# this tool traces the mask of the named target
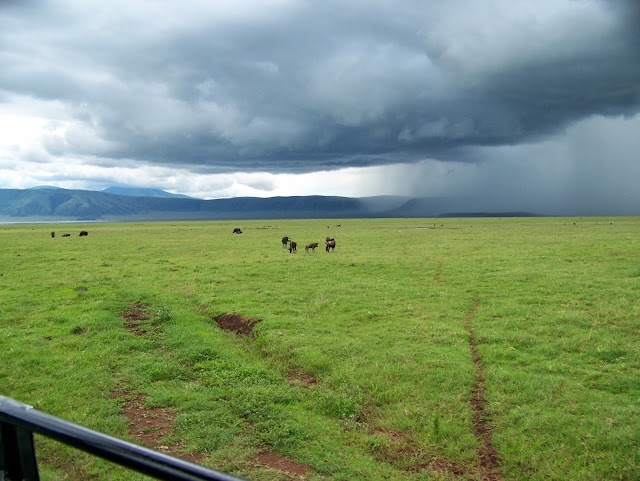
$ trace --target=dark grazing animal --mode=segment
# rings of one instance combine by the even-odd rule
[[[307,253],[310,248],[314,253],[316,247],[318,247],[318,243],[310,243],[305,246],[305,250]]]
[[[294,241],[290,241],[289,248],[289,252],[292,253],[294,251],[298,252],[297,251],[297,243]]]
[[[242,230],[241,229],[236,227],[235,229],[234,227],[233,233],[236,234],[241,234],[242,232]]]
[[[335,250],[336,243],[335,240],[330,240],[326,242],[326,252],[329,252],[330,249]]]
[[[284,249],[286,247],[290,240],[291,239],[287,236],[284,236],[282,239],[282,245]]]
[[[62,237],[70,237],[70,234],[66,233],[68,234],[63,234]]]
[[[81,231],[79,235],[80,236],[88,236],[88,232],[86,231]]]
[[[55,233],[53,230],[51,233],[51,237],[54,238],[55,238]]]

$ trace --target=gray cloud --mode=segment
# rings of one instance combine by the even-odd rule
[[[134,6],[71,1],[15,3],[1,10],[0,88],[5,96],[14,94],[62,102],[76,128],[67,134],[64,145],[47,139],[44,146],[54,155],[90,154],[114,158],[127,158],[172,165],[200,165],[211,171],[252,171],[295,172],[410,161],[426,157],[474,160],[465,154],[470,146],[510,145],[548,136],[576,121],[594,114],[608,115],[633,114],[640,108],[640,27],[635,4],[599,1],[495,2],[490,9],[485,2],[349,2],[209,2],[198,2],[181,9],[168,2]]]
[[[627,131],[640,113],[640,4],[634,0],[556,0],[530,1],[435,0],[346,2],[309,0],[149,2],[59,0],[55,2],[27,0],[1,3],[0,14],[0,114],[35,118],[40,129],[36,141],[7,143],[3,154],[12,162],[30,162],[44,168],[48,179],[65,179],[72,169],[61,172],[57,166],[67,163],[88,170],[67,182],[135,182],[138,168],[163,189],[173,185],[196,192],[281,192],[277,179],[259,174],[306,173],[357,167],[396,165],[395,172],[381,166],[384,178],[369,177],[382,193],[467,194],[486,199],[487,208],[504,204],[552,208],[540,198],[579,208],[599,198],[603,204],[619,205],[637,200],[623,173],[635,172],[636,135]],[[228,174],[215,181],[210,174]]]
[[[406,193],[419,196],[460,198],[462,211],[492,212],[499,211],[526,211],[552,215],[639,215],[640,191],[636,185],[640,175],[640,164],[632,153],[640,151],[640,139],[635,132],[640,132],[640,115],[632,118],[594,116],[575,124],[561,135],[551,137],[542,142],[505,146],[492,146],[472,149],[476,162],[423,161],[394,170],[395,176],[385,176],[387,182],[394,186],[403,186],[393,193]]]

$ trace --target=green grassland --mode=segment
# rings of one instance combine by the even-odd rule
[[[120,223],[0,226],[0,394],[84,426],[133,441],[124,409],[127,395],[141,398],[149,409],[162,408],[175,416],[161,444],[184,456],[194,455],[207,466],[253,480],[294,479],[292,474],[256,462],[257,453],[268,451],[308,468],[301,477],[311,480],[404,480],[451,479],[558,480],[640,480],[640,218],[584,218],[276,220],[272,221]],[[42,479],[63,480],[146,479],[45,438],[35,436]],[[214,318],[224,314],[240,314],[253,322],[253,336],[242,336],[221,329]],[[149,314],[133,328],[126,314],[135,308]],[[297,254],[282,248],[281,236],[288,235],[298,242]],[[336,237],[336,251],[324,252],[325,236]],[[487,447],[498,454],[493,465],[482,458]],[[320,242],[315,252],[304,252],[307,242]],[[478,418],[491,429],[478,435]]]

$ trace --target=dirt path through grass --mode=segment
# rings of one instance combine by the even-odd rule
[[[482,479],[489,481],[501,481],[502,477],[497,472],[500,461],[500,456],[492,444],[490,421],[485,411],[486,400],[485,393],[486,386],[482,362],[477,350],[477,343],[473,327],[473,322],[478,311],[479,299],[476,295],[473,299],[472,307],[467,313],[465,320],[465,327],[469,335],[469,345],[472,359],[475,369],[475,379],[471,399],[471,404],[474,412],[473,421],[473,430],[480,446],[478,452],[482,474]]]

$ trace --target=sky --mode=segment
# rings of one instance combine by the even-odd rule
[[[640,215],[640,3],[636,0],[327,0],[187,0],[179,2],[164,0],[1,0],[0,15],[0,188],[27,188],[44,185],[75,189],[101,190],[111,186],[148,187],[205,199],[245,196],[260,197],[299,195],[466,197],[480,210],[531,211],[549,214]]]

